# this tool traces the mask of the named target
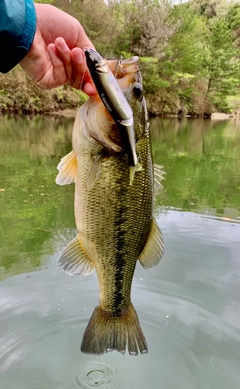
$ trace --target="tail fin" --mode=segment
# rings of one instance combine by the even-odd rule
[[[104,311],[100,306],[96,307],[94,311],[83,336],[81,347],[81,351],[88,354],[104,354],[102,353],[115,350],[124,354],[127,346],[130,355],[138,355],[138,348],[141,354],[147,353],[148,349],[146,341],[140,326],[137,314],[132,304],[131,303],[126,310],[116,315],[112,313]]]

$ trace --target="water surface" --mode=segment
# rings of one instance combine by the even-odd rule
[[[61,250],[76,233],[73,212],[73,186],[60,187],[55,184],[56,168],[59,159],[71,150],[71,140],[72,118],[47,117],[43,118],[12,118],[2,117],[0,121],[0,333],[0,389],[85,388],[154,389],[158,387],[169,389],[178,387],[186,389],[238,389],[240,380],[240,255],[240,125],[235,121],[166,120],[154,119],[151,123],[154,161],[165,166],[167,174],[163,189],[157,201],[156,216],[164,235],[166,249],[163,260],[156,268],[146,271],[138,263],[133,283],[132,298],[149,346],[149,354],[135,357],[114,352],[101,356],[90,356],[82,354],[79,349],[82,336],[94,307],[98,304],[99,292],[95,273],[84,279],[74,279],[67,276],[57,268],[56,260]]]

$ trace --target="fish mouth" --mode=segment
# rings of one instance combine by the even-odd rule
[[[111,71],[115,78],[121,90],[125,96],[128,102],[132,106],[134,100],[142,101],[141,100],[143,96],[142,79],[139,67],[139,56],[134,56],[128,59],[110,60],[106,62],[108,67]],[[136,151],[136,143],[137,139],[135,131],[135,125],[133,120],[132,124],[122,120],[118,124],[118,129],[122,139],[122,143],[123,149],[127,152],[130,169],[130,184],[132,183],[135,171],[140,171],[143,169],[139,163],[138,158]]]
[[[135,76],[132,78],[136,79],[136,75],[137,71],[139,74],[139,69],[138,65],[139,61],[139,57],[137,56],[133,56],[133,57],[126,59],[121,59],[123,58],[117,59],[112,59],[106,60],[107,65],[108,67],[114,75],[114,77],[118,80],[126,77],[130,84],[132,80],[131,76]],[[119,86],[122,88],[122,85]]]

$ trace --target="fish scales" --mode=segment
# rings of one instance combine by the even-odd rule
[[[101,172],[99,178],[91,192],[90,197],[87,189],[81,186],[81,191],[78,192],[81,197],[81,203],[76,195],[75,203],[77,213],[81,215],[81,220],[77,221],[77,226],[83,247],[94,263],[98,276],[101,292],[101,304],[103,308],[109,311],[113,311],[124,308],[129,304],[130,298],[131,282],[136,263],[136,260],[141,252],[147,236],[150,224],[150,216],[152,212],[152,202],[146,194],[146,186],[151,187],[144,178],[146,170],[136,175],[132,186],[129,185],[129,168],[125,156],[121,158],[112,156],[108,160],[102,161]],[[85,162],[85,157],[79,160],[79,169],[76,184],[80,181],[85,184],[87,180],[86,173],[82,171],[81,167]],[[137,204],[138,208],[136,212],[136,195],[138,198]],[[89,227],[85,231],[85,226]],[[84,229],[85,233],[81,233]]]
[[[130,354],[144,353],[148,350],[146,341],[141,329],[136,312],[131,302],[131,287],[137,260],[146,268],[156,265],[163,255],[163,241],[161,232],[153,217],[154,189],[154,172],[146,107],[144,99],[136,99],[133,92],[134,84],[141,82],[141,76],[137,65],[132,66],[132,77],[129,77],[129,64],[125,66],[128,74],[126,86],[121,78],[121,85],[133,111],[136,142],[136,152],[142,169],[136,172],[130,185],[128,157],[119,136],[117,127],[108,113],[102,110],[102,102],[96,98],[89,99],[78,111],[73,130],[73,150],[59,166],[59,175],[57,179],[57,183],[63,184],[75,181],[75,198],[74,203],[76,224],[78,232],[77,236],[62,253],[59,259],[59,265],[71,276],[88,275],[95,269],[97,274],[100,292],[99,306],[95,309],[83,336],[81,350],[86,353],[99,354],[107,351],[116,350],[124,353],[127,347]],[[158,175],[161,179],[162,169],[158,168]],[[73,164],[74,157],[76,166],[69,166],[69,160]]]

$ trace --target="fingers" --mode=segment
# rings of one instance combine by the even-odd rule
[[[83,91],[89,96],[93,96],[96,95],[97,91],[94,85],[90,82],[86,82],[83,87]]]
[[[73,68],[72,79],[71,85],[75,88],[77,89],[81,89],[87,94],[90,96],[95,95],[97,92],[89,73],[89,71],[86,64],[85,56],[83,52],[80,48],[73,48],[71,51],[71,55]]]
[[[48,77],[45,76],[44,79],[48,78],[48,83],[47,87],[50,89],[58,86],[63,85],[68,82],[68,78],[72,77],[69,75],[68,77],[67,71],[71,72],[68,68],[67,63],[65,68],[65,65],[56,49],[55,44],[49,44],[47,49],[51,62],[52,67],[48,71]],[[69,55],[70,57],[70,52]],[[65,69],[67,68],[68,70]]]
[[[52,73],[48,79],[48,88],[53,88],[58,86],[63,85],[69,82],[71,86],[78,90],[81,89],[90,96],[94,96],[97,92],[92,80],[88,69],[86,63],[84,52],[79,48],[74,48],[70,50],[66,43],[64,39],[59,37],[55,41],[54,43],[48,45],[48,51],[50,58],[52,66]]]
[[[84,80],[85,74],[88,70],[86,64],[85,57],[83,51],[79,48],[73,48],[71,51],[71,56],[73,68],[73,71],[71,84],[74,88],[79,89],[81,89],[84,83]]]
[[[55,43],[55,47],[58,55],[64,65],[67,78],[68,82],[71,79],[72,75],[72,63],[70,50],[65,41],[63,38],[59,37],[60,38],[56,38]]]

